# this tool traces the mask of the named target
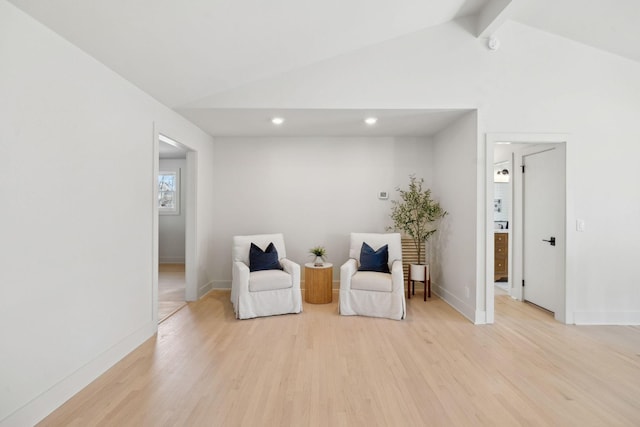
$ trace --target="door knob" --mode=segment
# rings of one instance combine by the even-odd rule
[[[556,244],[556,238],[554,237],[550,237],[550,239],[548,240],[543,239],[542,241],[547,242],[549,242],[551,246],[555,246]]]

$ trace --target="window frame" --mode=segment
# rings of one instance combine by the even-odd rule
[[[180,169],[176,170],[158,171],[158,179],[157,183],[158,187],[158,211],[160,215],[180,215]],[[162,190],[161,185],[163,175],[164,176],[173,176],[174,178],[175,190]],[[173,192],[174,194],[173,200],[174,200],[173,206],[169,207],[163,206],[162,207],[161,202],[164,193],[169,193]]]

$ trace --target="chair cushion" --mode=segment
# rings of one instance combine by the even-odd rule
[[[388,273],[384,273],[368,271],[359,271],[351,278],[351,288],[353,289],[373,291],[388,292],[392,292],[392,275]]]
[[[279,262],[278,253],[272,241],[264,251],[254,243],[251,243],[249,257],[249,267],[251,272],[257,271],[278,269],[276,270],[283,270]]]
[[[292,277],[291,275],[281,270],[261,270],[249,274],[249,291],[254,292],[281,289],[291,288],[293,284]]]
[[[388,245],[386,244],[382,246],[377,250],[375,250],[365,242],[363,242],[361,250],[359,271],[371,271],[385,273],[389,273],[388,258]]]

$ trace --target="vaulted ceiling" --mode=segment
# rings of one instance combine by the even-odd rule
[[[181,1],[159,0],[86,0],[9,0],[14,4],[166,105],[177,110],[216,94],[372,45],[454,20],[471,22],[475,37],[488,37],[504,20],[511,19],[640,62],[640,0],[281,0],[189,0]]]

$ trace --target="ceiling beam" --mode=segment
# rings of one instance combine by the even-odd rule
[[[510,18],[511,14],[509,10],[514,0],[489,0],[483,8],[478,12],[477,21],[476,38],[483,38],[490,37],[506,20]]]

